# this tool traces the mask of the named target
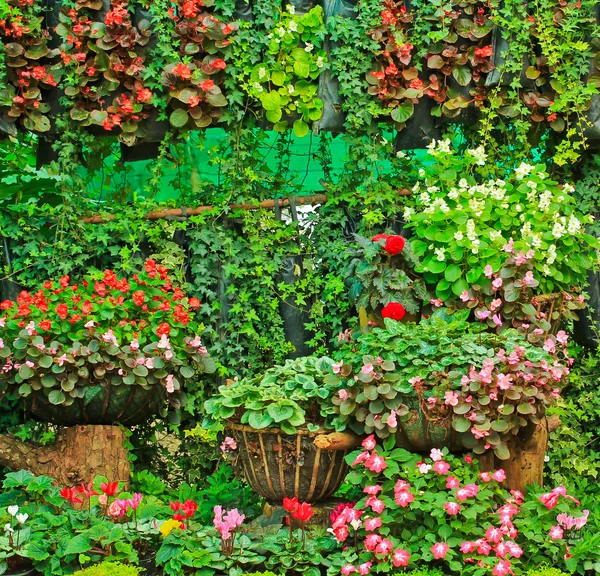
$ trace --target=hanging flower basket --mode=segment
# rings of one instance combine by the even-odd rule
[[[146,388],[138,385],[129,386],[122,383],[118,385],[111,384],[91,386],[81,389],[83,396],[75,399],[71,405],[58,404],[52,404],[43,389],[33,393],[25,399],[26,408],[35,416],[41,420],[65,426],[92,424],[97,425],[104,425],[118,423],[128,426],[143,423],[159,413],[160,409],[165,407],[166,397],[166,388],[161,384],[150,386]]]
[[[229,422],[226,427],[227,431],[235,440],[239,451],[237,464],[242,470],[247,481],[256,492],[273,502],[281,503],[284,497],[295,497],[304,502],[315,502],[332,496],[340,486],[348,471],[348,466],[345,462],[345,457],[359,442],[358,438],[348,434],[342,435],[346,441],[340,444],[327,442],[328,435],[333,431],[323,429],[312,431],[298,428],[296,435],[289,435],[276,428],[269,428],[260,430],[244,425]]]

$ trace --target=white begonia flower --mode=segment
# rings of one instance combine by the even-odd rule
[[[403,215],[405,222],[410,222],[412,214],[414,214],[415,210],[414,209],[410,207],[406,207],[404,210]]]
[[[402,159],[407,157],[406,153],[403,151],[401,150],[397,152],[396,155],[397,158]]]
[[[468,181],[464,178],[461,178],[458,184],[460,188],[462,188],[464,189],[469,187]]]
[[[436,248],[434,251],[436,255],[436,259],[441,262],[445,260],[445,248],[441,247],[443,248]]]
[[[12,505],[7,508],[8,513],[12,516],[14,517],[18,513],[19,507],[18,505]]]
[[[287,12],[292,15],[295,14],[295,6],[291,4],[287,4],[286,7]]]
[[[522,180],[527,176],[528,176],[533,169],[534,167],[524,162],[522,162],[519,167],[514,170],[516,177],[518,180]]]
[[[422,192],[419,196],[419,201],[424,204],[428,205],[431,199],[430,195],[426,192]]]
[[[485,149],[483,146],[479,146],[478,148],[465,151],[467,154],[475,159],[477,165],[484,166],[486,162],[487,158],[487,154],[485,153]]]
[[[267,71],[265,67],[261,67],[258,71],[258,76],[261,80],[263,78],[267,75]]]
[[[16,515],[16,519],[19,523],[20,524],[24,524],[28,518],[28,514],[26,513],[22,513],[24,514],[18,514]]]
[[[449,198],[455,200],[453,199],[457,199],[459,197],[459,193],[457,189],[453,187],[449,192],[448,195]]]
[[[314,47],[313,43],[307,42],[305,46],[304,51],[309,53],[313,51]]]
[[[567,194],[571,194],[575,192],[575,188],[571,184],[567,183],[563,185],[563,191],[567,193]]]
[[[502,232],[497,230],[492,230],[489,235],[491,241],[494,242],[498,241],[498,240],[502,239]]]
[[[464,236],[462,232],[463,231],[458,231],[454,233],[454,238],[456,241],[460,241],[463,240]]]
[[[256,82],[255,84],[254,82],[254,87],[257,92],[259,92],[259,93],[264,91],[264,90],[263,86],[260,83]]]
[[[542,244],[542,239],[540,234],[536,233],[532,235],[530,245],[534,248],[540,248]]]
[[[526,222],[521,229],[521,233],[523,237],[526,237],[531,235],[532,231],[531,224],[530,222]]]
[[[552,193],[548,190],[539,195],[539,200],[538,207],[540,211],[545,212],[549,210],[552,198]]]
[[[562,224],[560,222],[556,222],[552,230],[552,234],[554,238],[558,239],[562,237],[566,232],[566,227]]]
[[[427,188],[427,192],[434,194],[438,192],[439,190],[440,189],[436,186],[430,186]]]
[[[286,34],[286,30],[281,25],[280,27],[276,29],[276,31],[280,37],[282,37]]]
[[[575,235],[581,232],[581,223],[578,218],[573,215],[571,215],[569,219],[568,224],[567,230],[570,235]]]
[[[292,19],[289,23],[288,28],[290,31],[295,32],[298,30],[297,25],[297,23],[293,20]]]
[[[422,168],[420,168],[418,172],[418,173],[420,177],[424,177],[426,175],[426,171]]]
[[[293,85],[289,85],[287,88],[289,94],[292,94],[294,92],[295,88]]]
[[[515,211],[517,212],[521,212],[522,210],[522,206],[520,204],[516,204],[518,205],[515,205]]]
[[[316,62],[316,66],[319,68],[323,68],[325,64],[325,61],[323,57],[322,56],[318,56]]]
[[[548,265],[546,264],[543,265],[542,271],[545,276],[547,276],[551,275],[551,271]]]
[[[552,243],[548,249],[548,256],[546,262],[549,265],[553,264],[556,260],[557,254],[556,250],[556,246]]]
[[[445,153],[450,153],[452,152],[451,147],[451,141],[448,137],[447,139],[438,142],[438,151]]]
[[[533,190],[537,189],[538,184],[536,182],[529,180],[526,184],[529,188]]]

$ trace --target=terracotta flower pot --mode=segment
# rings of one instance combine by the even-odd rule
[[[281,503],[284,497],[296,497],[302,502],[314,502],[332,496],[340,486],[349,469],[343,458],[360,442],[359,438],[349,434],[343,435],[347,441],[340,444],[321,442],[331,431],[322,429],[314,432],[304,429],[298,429],[296,435],[289,435],[276,428],[258,430],[251,427],[229,422],[226,427],[227,432],[235,439],[239,453],[236,465],[242,469],[247,481],[255,491],[272,502]]]
[[[155,384],[147,389],[137,385],[122,385],[96,386],[87,388],[83,398],[75,398],[73,403],[69,406],[51,404],[42,390],[33,393],[25,399],[27,409],[34,415],[41,420],[67,426],[90,424],[112,424],[117,422],[129,426],[141,423],[156,415],[165,404],[166,394],[164,386]]]

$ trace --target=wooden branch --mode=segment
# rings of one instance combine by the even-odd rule
[[[199,206],[201,207],[177,209],[165,209],[147,213],[145,218],[151,220],[155,220],[173,217],[177,217],[198,215],[204,212],[214,210],[214,206]],[[276,203],[281,207],[285,207],[290,205],[290,200],[286,198],[275,200],[266,200],[256,204],[244,204],[230,205],[229,209],[234,210],[238,209],[245,210],[256,210],[274,208]],[[316,194],[309,196],[303,196],[295,197],[295,203],[298,205],[307,205],[325,203],[328,197],[324,194]],[[115,214],[97,214],[93,216],[79,218],[85,223],[95,224],[102,223],[114,220],[119,215]]]
[[[357,435],[351,432],[335,432],[333,433],[320,435],[315,438],[313,442],[316,447],[326,451],[345,450],[357,447],[361,444],[361,438]]]
[[[548,432],[552,432],[559,428],[562,423],[559,416],[557,414],[553,414],[547,418],[548,428]]]
[[[53,478],[59,486],[71,486],[84,482],[90,482],[98,475],[103,475],[110,481],[117,481],[129,485],[130,467],[124,442],[124,433],[119,427],[109,426],[75,426],[63,430],[54,444],[47,446],[38,446],[23,442],[16,438],[0,434],[0,464],[14,470],[26,469],[37,475],[45,475]]]

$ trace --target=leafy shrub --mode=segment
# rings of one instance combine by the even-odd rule
[[[557,568],[551,567],[547,565],[542,565],[538,567],[527,571],[526,576],[567,576],[567,573],[562,571]]]
[[[136,566],[126,565],[119,562],[106,561],[98,564],[79,571],[74,574],[74,576],[138,576],[138,575],[142,569]]]

